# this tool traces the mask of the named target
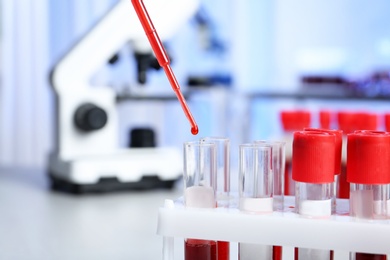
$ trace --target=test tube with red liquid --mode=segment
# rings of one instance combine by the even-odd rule
[[[220,137],[205,137],[200,140],[204,142],[214,143],[216,146],[216,180],[215,191],[217,203],[217,207],[222,208],[228,208],[230,201],[230,141],[228,138]],[[230,243],[227,241],[218,241],[217,244],[218,260],[230,260]]]
[[[250,144],[241,144],[239,147],[239,210],[249,214],[269,214],[273,212],[273,185],[271,165],[271,147],[266,145],[260,145],[252,143]],[[266,260],[273,260],[273,245],[267,245],[244,243],[239,243],[239,260],[255,260],[259,259]]]
[[[388,210],[390,175],[390,133],[378,131],[356,131],[348,135],[347,150],[347,180],[350,184],[350,215],[360,221],[378,219],[386,219],[388,214]],[[386,260],[386,255],[362,253],[357,253],[351,252],[350,255],[352,260]]]
[[[193,141],[184,143],[184,171],[183,175],[184,183],[184,203],[186,208],[216,208],[216,203],[215,189],[216,181],[216,148],[215,144],[202,141]],[[198,260],[202,259],[213,260],[217,260],[217,242],[212,240],[207,240],[195,238],[185,238],[185,248],[184,252],[185,256],[185,260]]]
[[[294,133],[293,145],[292,176],[295,181],[296,189],[295,193],[296,211],[298,214],[308,218],[329,218],[332,213],[332,203],[334,195],[333,183],[334,181],[335,157],[335,135],[323,132],[305,131],[299,131]],[[297,248],[295,259],[300,260],[327,260],[331,259],[331,251],[327,250],[306,248]]]

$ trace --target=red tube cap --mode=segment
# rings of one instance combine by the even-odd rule
[[[299,131],[306,127],[310,127],[311,121],[311,115],[310,111],[302,110],[284,110],[280,112],[280,120],[281,120],[284,131],[290,132],[291,131]]]
[[[325,183],[330,183],[334,181],[335,159],[336,144],[335,135],[324,132],[314,131],[301,131],[294,133],[292,163],[292,177],[295,181],[320,184]]]
[[[337,175],[341,173],[341,169],[342,151],[343,131],[341,130],[336,130],[317,128],[305,128],[304,131],[314,131],[323,132],[335,135],[335,157],[334,174]]]
[[[389,114],[385,114],[384,117],[384,122],[386,131],[390,131],[390,112]]]
[[[319,113],[319,117],[320,127],[324,129],[329,129],[331,125],[331,117],[332,113],[330,111],[322,110]]]
[[[357,131],[354,133],[348,134],[347,149],[347,181],[351,183],[364,184],[386,184],[390,183],[390,133],[381,131]]]

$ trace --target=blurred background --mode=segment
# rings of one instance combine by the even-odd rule
[[[347,133],[356,129],[390,130],[390,59],[390,21],[388,17],[390,1],[336,0],[319,1],[301,0],[248,1],[230,0],[200,0],[195,13],[179,26],[173,35],[163,41],[172,62],[172,66],[200,130],[198,137],[191,136],[189,125],[162,70],[146,69],[147,80],[141,84],[139,62],[133,45],[123,46],[92,75],[89,82],[90,86],[103,86],[113,90],[115,94],[118,127],[115,136],[118,148],[132,148],[131,129],[153,129],[153,145],[157,147],[173,147],[181,153],[183,142],[207,136],[223,136],[231,139],[232,165],[237,162],[238,144],[260,139],[282,139],[286,133],[305,127],[341,128]],[[50,82],[50,74],[76,43],[81,41],[120,1],[116,0],[38,0],[32,1],[2,0],[0,42],[1,49],[0,76],[0,166],[40,170],[46,173],[51,152],[59,150],[57,142],[63,130],[58,123],[58,96]],[[104,212],[103,206],[112,205],[110,199],[116,200],[110,216],[121,214],[129,198],[122,195],[110,195],[102,205],[97,197],[86,197],[74,204],[74,198],[61,198],[52,204],[45,199],[39,203],[46,210],[65,203],[70,210],[75,204],[86,219]],[[181,194],[180,190],[153,194],[141,193],[134,197],[134,207],[150,204],[147,213],[155,217],[156,209],[166,197],[176,197]],[[155,247],[162,242],[154,238],[156,218],[151,216],[144,225],[149,225],[145,241],[152,238]],[[106,46],[103,41],[96,43],[96,56]],[[67,224],[83,223],[77,216]],[[134,212],[130,208],[123,213],[129,216]],[[354,121],[345,121],[347,116],[354,116]],[[28,179],[34,182],[34,176],[29,175]],[[282,116],[290,113],[290,120]],[[130,23],[117,26],[130,27]],[[86,214],[82,211],[91,205]],[[181,11],[171,8],[172,13]],[[44,215],[33,215],[37,219]],[[157,32],[161,29],[156,22]],[[37,230],[27,228],[31,233]]]
[[[184,92],[188,91],[190,106],[200,127],[200,136],[217,135],[230,137],[236,143],[257,139],[267,139],[282,132],[278,113],[285,109],[308,109],[313,113],[312,124],[317,125],[316,115],[319,110],[325,108],[336,112],[340,110],[368,110],[382,114],[387,108],[387,103],[375,98],[382,95],[375,87],[355,88],[356,92],[344,92],[345,86],[339,82],[327,88],[320,84],[312,84],[310,91],[315,90],[312,98],[303,90],[302,77],[310,76],[366,81],[376,72],[387,72],[390,64],[390,28],[387,16],[390,4],[384,0],[369,3],[365,1],[317,1],[301,0],[292,2],[284,1],[219,1],[202,1],[196,16],[184,23],[171,39],[167,39],[164,43],[171,56],[173,69]],[[48,153],[53,149],[55,109],[53,90],[49,84],[49,71],[56,63],[118,0],[53,1],[39,0],[34,2],[16,1],[1,1],[1,8],[1,57],[0,164],[45,167]],[[120,124],[119,143],[126,146],[129,128],[135,125],[148,125],[156,128],[158,145],[173,145],[181,147],[182,142],[193,138],[188,131],[189,127],[176,102],[137,102],[120,102]],[[116,89],[119,95],[135,82],[134,60],[129,53],[113,66],[98,71],[92,81],[103,82]],[[148,75],[148,83],[142,87],[161,92],[171,93],[171,89],[162,71],[151,71]],[[324,97],[330,95],[338,96],[334,98]],[[297,97],[296,90],[303,95]],[[263,95],[272,93],[281,95]],[[131,116],[125,111],[131,111]]]

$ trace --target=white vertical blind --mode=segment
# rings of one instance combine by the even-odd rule
[[[0,133],[0,165],[42,165],[45,159],[43,155],[50,145],[50,103],[47,80],[48,51],[47,16],[47,0],[26,1],[16,0],[14,1],[2,1],[2,77],[0,103],[1,108]]]
[[[52,148],[53,142],[54,120],[54,97],[53,92],[49,85],[49,74],[50,68],[60,56],[64,54],[74,41],[84,33],[94,20],[104,13],[117,0],[101,0],[97,1],[89,0],[58,0],[54,1],[44,0],[27,1],[23,0],[8,0],[2,1],[1,16],[1,52],[0,119],[0,165],[11,165],[45,167],[48,154]]]

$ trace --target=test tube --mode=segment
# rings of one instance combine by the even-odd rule
[[[216,148],[216,181],[215,190],[217,203],[217,207],[222,207],[226,208],[229,207],[230,197],[230,141],[228,138],[220,137],[205,137],[200,140],[203,142],[207,142],[215,144]],[[218,260],[230,260],[230,243],[226,241],[218,241],[217,244]]]
[[[285,175],[285,163],[286,165],[285,145],[286,143],[282,141],[274,141],[256,140],[254,143],[261,145],[271,146],[271,167],[273,178],[273,211],[284,211],[284,191],[285,185],[284,181]],[[282,246],[273,246],[273,260],[278,260],[282,258]]]
[[[335,135],[324,132],[300,131],[294,133],[293,146],[293,152],[292,175],[296,183],[295,199],[296,203],[296,209],[297,213],[303,216],[311,218],[327,218],[331,216],[332,208],[332,202],[334,194],[333,190],[335,151]],[[297,248],[297,260],[329,260],[331,255],[330,250],[303,248]]]
[[[245,212],[255,214],[268,214],[273,212],[273,186],[271,164],[271,147],[262,145],[253,144],[241,144],[239,147],[239,210]],[[242,260],[256,260],[254,259],[272,260],[273,254],[273,249],[272,245],[264,245],[245,243],[239,243],[239,259]]]
[[[343,131],[341,130],[321,129],[322,128],[304,128],[304,131],[315,131],[328,133],[336,135],[335,136],[335,157],[334,172],[334,176],[333,191],[334,193],[332,205],[332,213],[336,213],[336,197],[338,197],[338,191],[339,177],[341,173],[342,148],[343,138]]]
[[[360,221],[364,221],[376,219],[386,219],[388,211],[387,207],[389,196],[390,170],[390,133],[378,131],[357,131],[348,135],[347,150],[347,180],[350,184],[350,215]],[[361,253],[357,253],[351,252],[350,259],[359,260],[365,260],[386,259],[385,255]]]
[[[273,176],[273,207],[274,211],[283,211],[284,203],[284,188],[285,166],[285,142],[281,141],[274,141],[256,140],[254,143],[256,144],[270,146],[271,148],[271,168]]]
[[[230,189],[230,141],[228,138],[220,137],[203,137],[201,141],[215,144],[216,148],[216,185],[215,190],[217,202],[217,207],[229,207]]]
[[[216,172],[216,151],[215,144],[201,141],[184,142],[184,203],[186,208],[215,208],[216,206],[215,190]],[[202,259],[217,260],[217,241],[188,238],[185,241],[185,248],[184,252],[185,256],[185,260],[197,260]]]

